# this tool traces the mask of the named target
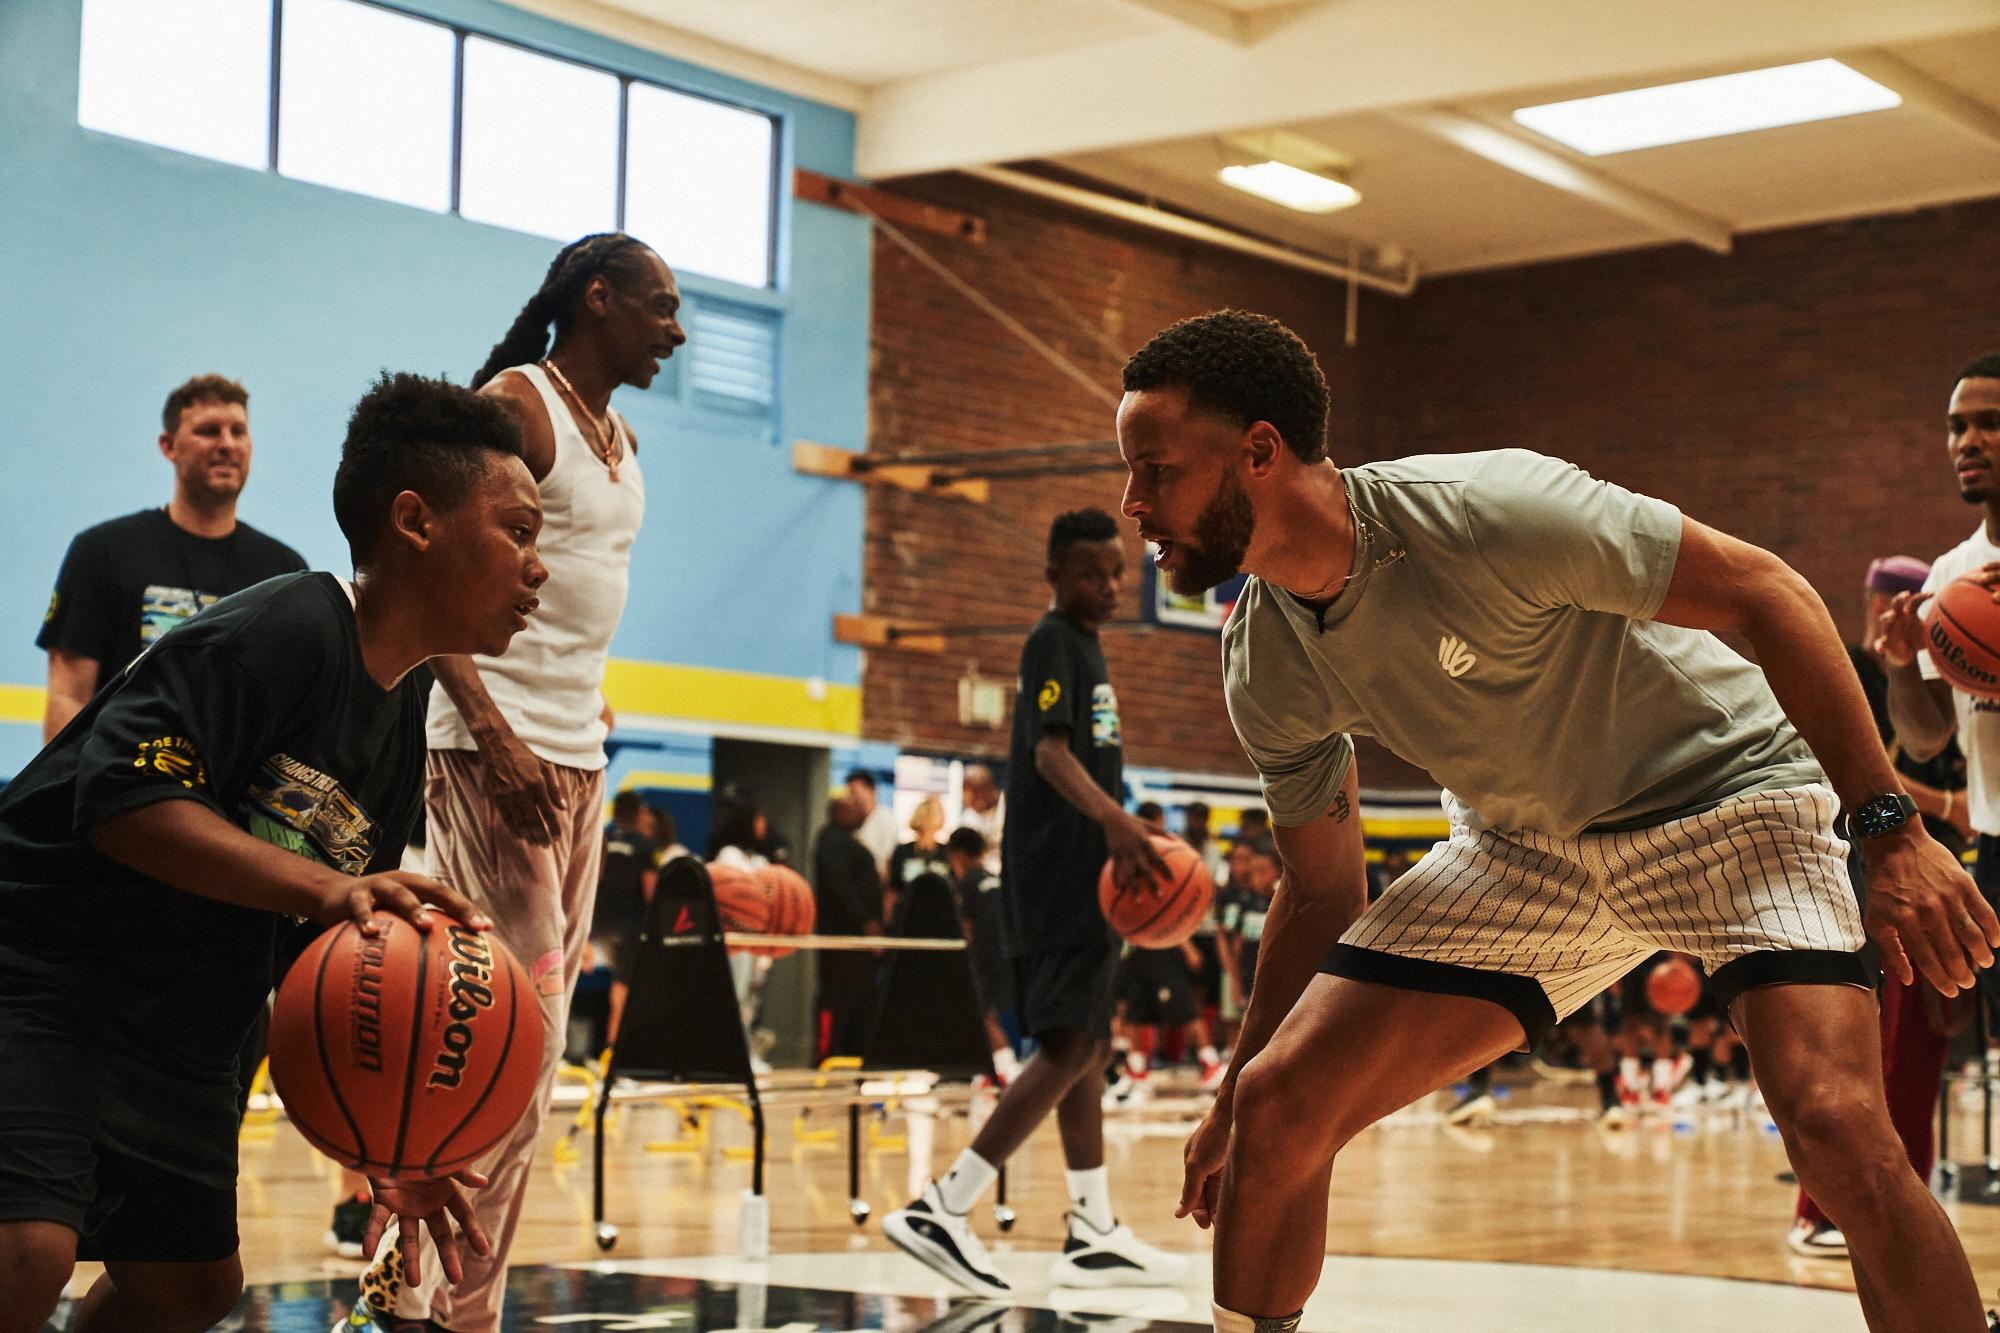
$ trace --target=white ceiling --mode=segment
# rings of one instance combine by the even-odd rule
[[[1048,162],[1146,199],[1323,255],[1390,270],[1406,257],[1431,275],[1658,244],[1696,243],[1720,252],[1738,233],[2000,194],[2000,0],[1452,0],[514,0],[517,5],[858,111],[858,170],[871,178],[1003,163]],[[1513,126],[1507,115],[1521,105],[1829,55],[1845,59],[1904,95],[1892,111],[1590,159]],[[1326,218],[1293,213],[1221,186],[1214,174],[1234,150],[1222,141],[1277,129],[1344,161],[1363,202]]]

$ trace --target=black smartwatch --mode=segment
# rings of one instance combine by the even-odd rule
[[[1852,812],[1849,819],[1850,830],[1857,838],[1866,839],[1879,837],[1896,831],[1919,811],[1913,798],[1905,792],[1898,791],[1877,796],[1865,801]]]

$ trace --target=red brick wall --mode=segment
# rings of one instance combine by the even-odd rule
[[[1318,352],[1334,390],[1331,443],[1337,461],[1518,445],[1566,457],[1609,479],[1670,499],[1698,518],[1778,551],[1814,581],[1849,632],[1859,612],[1859,581],[1870,557],[1897,550],[1930,558],[1972,529],[1943,458],[1942,416],[1953,373],[1975,354],[2000,348],[2000,202],[1745,237],[1727,258],[1678,247],[1425,282],[1411,299],[1364,298],[1358,348],[1342,347],[1344,288],[1304,274],[1062,209],[958,177],[899,184],[898,190],[986,217],[985,246],[921,234],[917,242],[1115,392],[1119,360],[1037,290],[1043,283],[1126,353],[1172,319],[1224,305],[1250,306],[1286,321]],[[877,238],[871,448],[884,453],[1110,439],[1112,412],[886,240]],[[1121,478],[1116,474],[997,483],[987,506],[870,491],[863,605],[872,613],[956,623],[1029,624],[1047,603],[1040,553],[1048,522],[1059,510],[1092,503],[1116,513]],[[1246,772],[1220,701],[1217,641],[1210,635],[1107,633],[1105,648],[1124,712],[1129,761],[1190,771]],[[1019,635],[956,639],[941,658],[874,651],[863,673],[863,728],[871,738],[951,752],[1004,754],[1005,732],[957,726],[957,678],[969,669],[1011,681]],[[1367,749],[1362,770],[1369,785],[1417,785],[1420,775]],[[1128,613],[1137,616],[1139,546],[1134,538]]]

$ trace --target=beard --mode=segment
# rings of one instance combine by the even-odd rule
[[[1241,572],[1246,551],[1255,529],[1255,516],[1250,500],[1233,473],[1225,473],[1220,488],[1198,515],[1189,539],[1177,545],[1182,557],[1177,568],[1166,572],[1169,589],[1179,596],[1197,597]]]

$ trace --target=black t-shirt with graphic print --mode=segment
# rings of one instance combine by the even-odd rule
[[[98,661],[100,684],[127,665],[164,632],[212,603],[277,575],[306,571],[306,563],[293,549],[240,521],[228,536],[208,539],[179,528],[162,508],[152,508],[96,525],[75,536],[64,558],[36,647],[78,654]]]
[[[1037,622],[1024,647],[1008,763],[1002,873],[1010,949],[1017,955],[1111,943],[1115,939],[1097,904],[1097,880],[1108,854],[1102,828],[1068,802],[1036,769],[1033,750],[1050,732],[1066,732],[1070,748],[1097,785],[1116,801],[1123,800],[1122,735],[1117,705],[1097,636],[1056,609]]]
[[[330,574],[306,573],[275,578],[227,599],[164,635],[149,652],[111,679],[87,708],[0,793],[0,982],[15,994],[34,994],[89,1055],[78,1075],[101,1087],[98,1132],[120,1150],[223,1187],[233,1182],[237,1052],[271,988],[274,934],[289,918],[175,889],[99,854],[87,839],[93,829],[115,815],[164,799],[196,800],[259,838],[356,876],[396,868],[420,809],[430,671],[420,666],[387,692],[368,675],[348,593]]]

